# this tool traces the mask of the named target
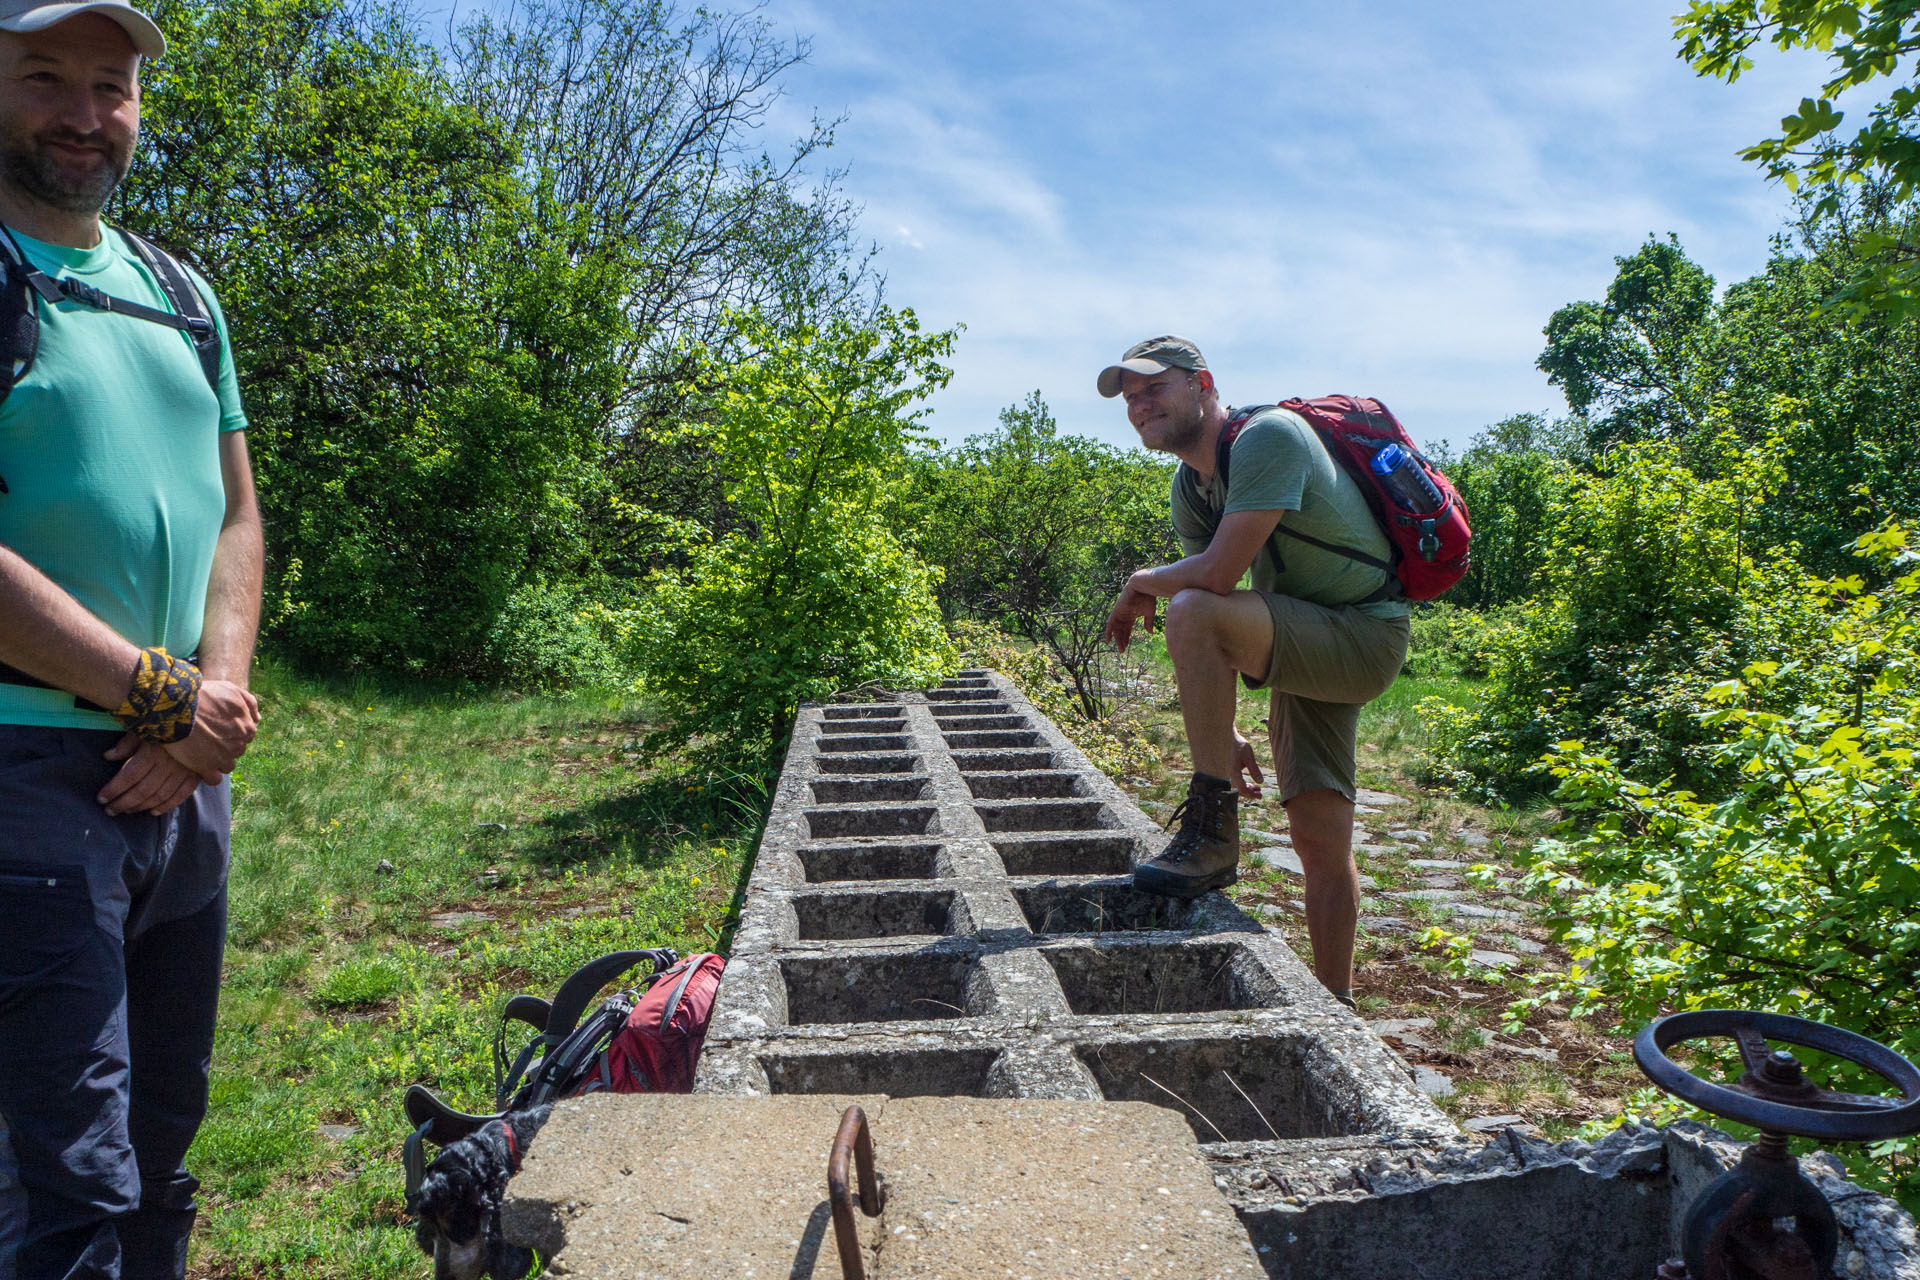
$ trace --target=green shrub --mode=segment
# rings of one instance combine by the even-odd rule
[[[642,615],[637,603],[619,601],[616,593],[631,590],[609,584],[596,594],[581,585],[537,581],[521,585],[509,596],[489,631],[486,649],[486,669],[476,673],[518,689],[554,689],[583,686],[608,688],[631,683],[637,673],[631,656],[632,639]]]
[[[1725,785],[1724,769],[1704,747],[1705,735],[1695,714],[1709,688],[1755,661],[1788,653],[1811,639],[1813,618],[1788,548],[1757,554],[1745,539],[1746,512],[1774,491],[1782,476],[1777,449],[1735,450],[1724,441],[1716,471],[1702,474],[1685,464],[1676,445],[1659,441],[1615,447],[1599,460],[1595,474],[1574,478],[1552,516],[1538,594],[1488,637],[1490,686],[1478,711],[1437,728],[1457,763],[1495,794],[1526,788],[1532,763],[1555,741],[1578,738],[1611,754],[1631,776],[1654,780],[1670,777],[1695,788]],[[1784,685],[1773,696],[1792,696]]]
[[[720,735],[730,753],[746,758],[775,751],[800,703],[871,683],[907,687],[934,683],[956,663],[934,598],[935,574],[890,533],[885,513],[908,475],[908,445],[920,435],[912,404],[946,382],[952,333],[923,334],[912,312],[881,309],[860,325],[844,319],[777,325],[759,316],[738,315],[738,346],[758,354],[733,362],[709,353],[704,370],[718,394],[711,441],[744,526],[721,539],[688,547],[686,568],[661,574],[632,645],[644,682],[684,735]]]
[[[1039,711],[1051,718],[1065,736],[1101,771],[1118,778],[1149,771],[1156,761],[1156,753],[1134,718],[1135,705],[1110,698],[1106,716],[1088,717],[1070,677],[1053,654],[1037,645],[1023,644],[993,626],[968,619],[955,623],[955,637],[964,665],[994,669],[1009,678]]]
[[[1920,1056],[1920,920],[1920,555],[1902,529],[1891,527],[1857,544],[1893,580],[1871,593],[1860,576],[1820,583],[1820,635],[1791,662],[1759,662],[1708,689],[1696,716],[1704,750],[1735,785],[1714,802],[1683,789],[1639,781],[1607,754],[1574,740],[1556,744],[1549,759],[1569,824],[1533,851],[1525,886],[1552,906],[1571,966],[1516,1012],[1545,1000],[1566,1000],[1580,1013],[1606,1007],[1636,1025],[1673,1008],[1750,1007],[1820,1020],[1882,1040],[1911,1058]],[[1920,1147],[1910,1137],[1874,1147],[1880,1164],[1849,1154],[1856,1175],[1920,1204]],[[1860,1073],[1840,1067],[1833,1088],[1861,1089]]]
[[[1447,676],[1479,680],[1488,677],[1494,647],[1510,636],[1524,615],[1521,609],[1511,608],[1484,611],[1457,607],[1444,601],[1415,607],[1411,619],[1412,636],[1403,674],[1418,677]]]
[[[658,697],[683,733],[720,735],[747,752],[776,743],[803,700],[824,699],[872,682],[892,687],[919,687],[935,683],[957,664],[932,594],[932,573],[881,528],[854,526],[837,537],[812,543],[791,559],[773,545],[735,538],[699,549],[690,568],[660,584],[648,605],[651,623],[635,634],[647,692]]]

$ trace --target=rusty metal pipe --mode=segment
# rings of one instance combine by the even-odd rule
[[[848,1177],[848,1162],[852,1159],[858,1179],[860,1209],[867,1217],[878,1217],[883,1208],[883,1196],[876,1172],[870,1131],[863,1110],[854,1104],[844,1113],[830,1153],[827,1170],[828,1191],[837,1248],[844,1280],[865,1280],[863,1255],[853,1211],[854,1200]]]

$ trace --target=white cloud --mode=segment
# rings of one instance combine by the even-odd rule
[[[1092,391],[1093,374],[1131,340],[1167,328],[1201,341],[1232,399],[1355,389],[1381,395],[1424,437],[1455,440],[1513,411],[1558,409],[1561,401],[1533,366],[1545,320],[1557,306],[1604,291],[1617,256],[1670,229],[1723,283],[1760,269],[1786,201],[1737,158],[1815,78],[1806,60],[1765,62],[1734,87],[1701,82],[1673,58],[1668,0],[1640,0],[1587,10],[1509,0],[1472,6],[1251,4],[1198,0],[1172,25],[1159,8],[1133,3],[898,5],[850,1],[832,6],[778,5],[775,21],[814,36],[812,62],[793,77],[783,113],[847,112],[832,157],[882,249],[892,299],[940,325],[965,322],[951,386],[935,401],[934,429],[951,439],[991,427],[996,411],[1038,387],[1066,428],[1131,443],[1122,414]]]

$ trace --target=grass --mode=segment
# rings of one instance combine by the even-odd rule
[[[431,1273],[403,1217],[401,1093],[424,1082],[464,1109],[490,1109],[490,1035],[501,1000],[522,989],[547,995],[578,963],[623,946],[724,951],[764,797],[761,779],[699,768],[644,746],[650,726],[643,709],[620,697],[525,697],[316,682],[267,667],[256,684],[266,711],[260,736],[236,772],[230,932],[208,1116],[188,1161],[205,1186],[190,1275],[209,1277],[422,1277]]]

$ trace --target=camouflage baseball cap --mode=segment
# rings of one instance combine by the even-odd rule
[[[1208,366],[1197,346],[1187,339],[1172,335],[1161,335],[1144,340],[1127,349],[1119,362],[1102,370],[1098,377],[1097,387],[1101,396],[1111,398],[1121,393],[1121,372],[1128,371],[1151,376],[1175,367],[1192,371],[1206,370]]]

